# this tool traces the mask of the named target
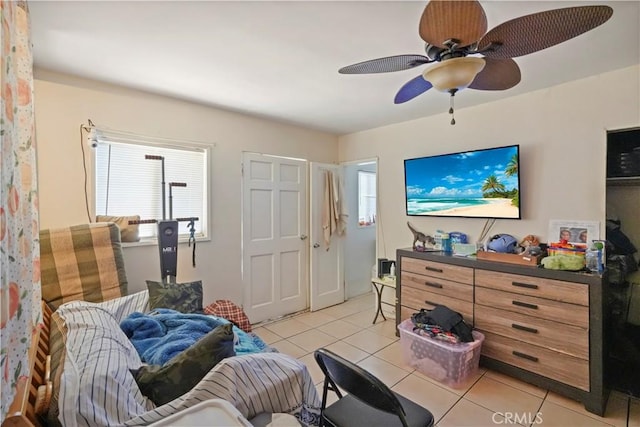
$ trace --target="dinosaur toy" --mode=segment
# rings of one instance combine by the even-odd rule
[[[419,231],[409,222],[406,223],[413,234],[414,238],[413,243],[413,249],[418,251],[426,249],[428,243],[432,248],[435,243],[435,239],[431,236],[425,234]],[[420,248],[417,244],[419,242],[423,244]]]

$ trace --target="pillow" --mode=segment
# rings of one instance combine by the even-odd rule
[[[127,281],[119,231],[114,223],[92,223],[56,229],[45,229],[40,231],[40,257],[42,298],[54,309],[66,302],[78,300],[93,302],[101,302],[127,295]]]
[[[204,313],[213,315],[227,319],[244,331],[248,333],[252,331],[251,323],[243,309],[231,301],[227,300],[218,300],[204,308]]]
[[[135,242],[139,241],[139,224],[129,224],[129,221],[140,221],[140,215],[130,216],[118,216],[96,215],[96,222],[112,222],[116,224],[120,230],[121,238],[121,242]]]
[[[133,294],[96,304],[99,307],[105,309],[111,313],[115,320],[119,323],[133,312],[149,312],[149,297],[147,289]]]
[[[232,324],[228,323],[217,327],[203,337],[190,347],[173,358],[164,366],[154,365],[146,365],[137,370],[132,370],[135,380],[143,394],[159,406],[171,401],[186,393],[198,384],[203,377],[217,364],[226,357],[235,356],[234,345],[234,335],[232,329]]]
[[[184,313],[202,313],[203,309],[203,295],[202,282],[198,281],[181,283],[167,283],[148,280],[146,281],[149,293],[149,306],[150,310],[154,310],[158,308],[167,308]]]
[[[61,375],[59,376],[58,419],[62,426],[80,425],[103,426],[121,425],[128,420],[149,411],[154,407],[152,401],[145,397],[138,387],[130,370],[139,368],[142,364],[137,352],[109,311],[90,303],[75,301],[61,306],[56,312],[64,323],[64,327],[60,331],[64,336],[65,351]]]

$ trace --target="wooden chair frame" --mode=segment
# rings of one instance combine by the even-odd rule
[[[34,331],[28,356],[29,376],[18,383],[17,392],[6,417],[1,427],[40,427],[44,425],[42,417],[48,410],[52,387],[50,375],[49,337],[52,311],[43,300],[42,304],[43,324]]]

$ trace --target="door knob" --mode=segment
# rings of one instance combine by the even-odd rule
[[[300,236],[301,241],[302,240],[306,240],[308,236],[303,234],[303,235]]]
[[[319,248],[320,246],[320,244],[318,243],[314,243],[313,248]]]

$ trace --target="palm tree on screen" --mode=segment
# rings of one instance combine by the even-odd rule
[[[497,176],[492,174],[486,178],[481,189],[484,192],[489,191],[493,193],[500,194],[498,193],[504,192],[505,188],[504,184],[501,183],[497,177]]]
[[[518,159],[517,155],[514,154],[508,164],[505,170],[505,173],[507,177],[513,176],[518,174]]]

